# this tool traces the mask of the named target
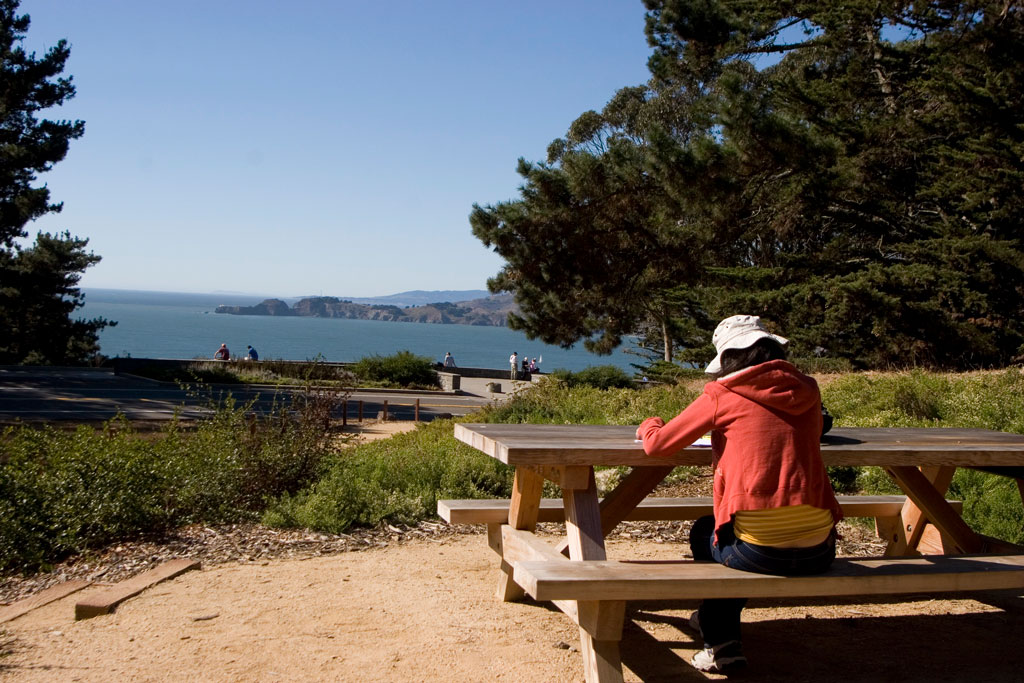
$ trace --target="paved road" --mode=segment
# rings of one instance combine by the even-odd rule
[[[19,367],[0,367],[0,421],[99,421],[108,419],[120,413],[132,420],[167,420],[177,412],[184,418],[195,418],[209,413],[210,400],[229,394],[239,402],[254,401],[254,410],[267,411],[277,402],[288,403],[288,390],[268,386],[256,387],[241,385],[213,385],[199,392],[187,392],[174,385],[125,375],[117,375],[107,369]],[[389,416],[402,420],[413,420],[416,400],[420,401],[420,420],[427,421],[441,415],[464,415],[497,398],[486,391],[485,384],[488,380],[464,380],[464,394],[428,392],[386,392],[379,390],[358,390],[348,398],[348,414],[351,420],[356,418],[359,400],[363,402],[363,418],[375,419],[387,400]]]

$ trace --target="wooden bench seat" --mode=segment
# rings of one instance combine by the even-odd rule
[[[647,497],[625,518],[630,521],[668,521],[693,520],[712,513],[712,499],[708,497],[676,498],[657,497]],[[458,500],[438,500],[438,514],[447,522],[455,524],[500,523],[508,522],[509,499],[462,499]],[[906,500],[902,495],[880,496],[836,496],[845,514],[850,517],[894,518],[898,516]],[[538,517],[538,522],[564,522],[563,500],[559,499],[542,499]],[[963,504],[958,501],[949,501],[959,513]]]
[[[685,561],[575,561],[554,559],[521,561],[514,564],[514,580],[537,600],[613,601],[618,600],[668,600],[749,597],[753,598],[820,597],[947,592],[1024,588],[1024,555],[987,555],[983,556],[936,556],[909,558],[838,558],[826,574],[800,577],[771,576],[735,570],[716,563]]]

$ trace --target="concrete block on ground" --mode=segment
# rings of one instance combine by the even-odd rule
[[[30,611],[55,601],[80,590],[92,584],[92,581],[76,579],[63,582],[50,587],[34,595],[11,604],[0,609],[0,623],[8,622]]]
[[[189,559],[177,559],[164,563],[153,569],[118,583],[101,592],[91,596],[77,603],[75,609],[75,620],[90,618],[112,612],[118,604],[140,593],[147,588],[191,570],[200,568],[200,562]]]

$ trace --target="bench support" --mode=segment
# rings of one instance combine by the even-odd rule
[[[945,501],[944,494],[952,480],[956,468],[947,466],[918,469],[912,466],[890,466],[885,469],[900,485],[910,499],[902,512],[904,537],[887,548],[886,555],[906,554],[917,549],[927,520],[932,522],[951,542],[956,552],[965,553],[982,553],[982,540]]]
[[[517,468],[514,477],[512,502],[509,509],[508,522],[511,528],[534,531],[539,511],[539,503],[542,493],[544,479],[539,473],[523,468]],[[503,560],[501,568],[502,572],[497,591],[498,598],[506,602],[522,599],[525,595],[525,591],[512,579],[512,567]]]

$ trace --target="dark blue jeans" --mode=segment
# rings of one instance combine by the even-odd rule
[[[715,521],[713,516],[706,516],[695,521],[690,533],[690,545],[695,561],[714,561],[732,568],[756,573],[780,575],[805,575],[822,573],[828,569],[835,557],[835,533],[824,543],[806,548],[778,548],[750,544],[734,537],[731,523],[726,525],[719,531],[719,542],[715,545],[714,538]],[[713,647],[732,640],[740,640],[740,614],[748,599],[738,598],[734,599],[705,599],[699,607],[699,620],[702,634],[706,647]]]

